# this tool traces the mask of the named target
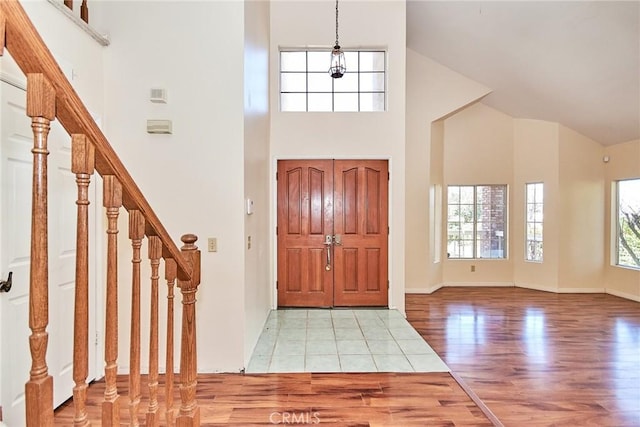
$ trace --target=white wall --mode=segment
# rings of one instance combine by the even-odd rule
[[[270,169],[269,152],[269,2],[254,0],[245,2],[244,107],[244,160],[245,198],[253,201],[253,214],[245,216],[245,284],[244,295],[245,307],[244,360],[247,365],[271,306],[270,265],[271,255],[269,219],[269,173]]]
[[[245,233],[244,195],[245,190],[244,82],[244,3],[230,1],[190,1],[137,2],[100,2],[93,7],[97,29],[108,29],[112,44],[105,50],[104,72],[106,81],[105,97],[106,135],[168,231],[177,243],[183,233],[194,233],[199,236],[198,246],[202,249],[202,276],[197,298],[198,365],[201,372],[222,371],[238,371],[244,367],[244,304],[245,254],[243,237]],[[120,248],[120,288],[122,321],[119,363],[124,369],[128,364],[128,332],[126,316],[129,312],[130,274],[124,270],[131,258],[125,225],[121,221]],[[146,133],[146,119],[169,119],[173,121],[173,135],[150,135]],[[154,104],[149,101],[149,90],[155,87],[165,88],[168,93],[168,104]],[[217,237],[218,252],[207,252],[207,237]],[[146,269],[143,273],[143,285],[149,283]]]
[[[381,1],[362,1],[348,0],[340,3],[340,42],[342,47],[387,48],[387,111],[370,113],[284,113],[279,111],[279,72],[279,47],[325,46],[329,50],[335,39],[335,2],[330,0],[314,1],[276,1],[271,2],[271,132],[271,194],[275,195],[275,160],[281,158],[374,158],[389,159],[391,177],[390,182],[390,305],[404,311],[405,203],[405,102],[406,6],[404,1],[397,0]],[[272,196],[272,213],[275,205],[275,196]],[[275,230],[275,215],[272,219],[272,230]],[[275,278],[271,284],[275,290]]]

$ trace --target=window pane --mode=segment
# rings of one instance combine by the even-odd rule
[[[542,242],[543,238],[543,226],[541,223],[538,223],[534,224],[534,239],[537,241]]]
[[[328,111],[332,111],[332,97],[331,93],[308,93],[308,103],[309,101],[308,111],[317,112]]]
[[[345,56],[345,63],[347,71],[348,72],[357,72],[359,71],[358,64],[358,52],[354,51],[346,51],[348,52],[344,52]]]
[[[360,111],[385,111],[385,97],[384,93],[360,93]]]
[[[455,205],[449,205],[448,210],[448,220],[449,222],[458,224],[460,221],[460,210],[459,206]]]
[[[543,205],[540,203],[539,203],[535,205],[534,212],[534,220],[537,222],[542,222],[543,220]]]
[[[506,218],[505,202],[506,198],[506,186],[480,186],[476,187],[476,196],[478,229],[484,231],[479,236],[476,248],[478,257],[483,258],[505,258],[505,253],[504,234]]]
[[[358,92],[358,74],[354,73],[346,72],[342,78],[337,79],[333,79],[334,87],[334,92]]]
[[[280,83],[281,105],[282,111],[327,111],[329,103],[323,96],[320,101],[312,99],[313,106],[307,109],[308,102],[306,97],[304,110],[300,98],[285,95],[293,92],[306,93],[329,93],[354,94],[355,96],[344,96],[332,97],[332,106],[331,111],[365,111],[369,112],[386,110],[386,67],[384,51],[349,51],[345,53],[346,74],[341,79],[331,79],[328,73],[331,55],[329,50],[321,51],[301,51],[280,51]],[[367,71],[363,74],[358,70],[361,60]]]
[[[286,94],[282,93],[281,96],[281,111],[306,111],[306,94],[302,93],[303,94],[296,93]]]
[[[460,217],[460,221],[462,222],[469,223],[473,223],[474,206],[472,205],[460,205],[460,209],[459,211]]]
[[[360,73],[360,91],[365,92],[380,92],[384,91],[385,84],[384,79],[384,73]]]
[[[334,111],[358,111],[358,93],[334,93]]]
[[[456,241],[461,239],[461,237],[459,229],[458,230],[452,229],[451,228],[448,232],[448,240],[451,241]]]
[[[306,52],[302,51],[303,52],[281,52],[280,56],[281,60],[280,67],[281,71],[300,71],[304,72],[306,69]]]
[[[306,92],[306,73],[281,73],[281,92]]]
[[[456,186],[449,186],[448,189],[448,202],[449,204],[458,203],[460,202],[460,187]]]
[[[462,240],[460,243],[460,257],[463,258],[473,258],[473,241],[471,240]]]
[[[474,203],[474,187],[470,186],[462,186],[464,187],[460,187],[460,202],[463,203],[470,204]]]
[[[385,71],[385,52],[360,52],[360,71]]]
[[[332,79],[328,73],[308,73],[308,92],[325,92],[330,93],[332,90]]]
[[[330,51],[307,51],[308,69],[309,72],[323,72],[330,78],[328,71],[329,69],[331,59],[331,55]]]
[[[543,183],[530,183],[525,186],[527,203],[526,207],[527,211],[526,220],[526,229],[525,258],[527,261],[542,262],[543,230]]]

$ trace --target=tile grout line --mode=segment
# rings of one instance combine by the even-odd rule
[[[328,362],[327,366],[323,367],[321,361],[319,370],[327,369],[327,372],[354,372],[345,370],[345,356],[361,357],[373,366],[375,370],[364,370],[355,372],[386,372],[380,370],[380,362],[386,358],[386,362],[392,364],[388,359],[393,359],[398,355],[402,361],[402,369],[392,369],[387,372],[427,372],[423,370],[419,371],[409,357],[408,350],[402,346],[399,340],[402,336],[402,332],[398,332],[399,336],[394,335],[391,330],[392,323],[396,320],[404,320],[401,327],[395,327],[399,330],[407,328],[414,332],[415,330],[408,321],[402,317],[397,317],[388,313],[396,313],[392,310],[384,310],[387,315],[382,316],[379,309],[370,311],[376,315],[370,317],[376,321],[371,324],[383,331],[384,338],[381,338],[377,341],[390,342],[399,350],[399,354],[395,352],[375,354],[371,346],[372,341],[376,341],[376,337],[365,333],[366,326],[368,325],[366,316],[358,313],[352,309],[340,311],[340,315],[334,316],[334,311],[328,311],[328,316],[317,317],[313,316],[313,310],[305,310],[305,313],[301,316],[290,317],[286,315],[278,316],[275,319],[271,317],[274,311],[271,312],[268,321],[273,329],[274,341],[269,353],[264,355],[265,359],[268,358],[268,363],[265,363],[267,373],[273,373],[282,372],[275,369],[274,363],[278,357],[277,351],[284,341],[291,342],[291,339],[284,336],[285,330],[297,330],[302,328],[292,328],[283,326],[294,321],[304,322],[304,333],[299,335],[304,335],[303,339],[295,339],[292,341],[302,341],[301,358],[301,364],[291,370],[299,373],[298,369],[302,369],[302,372],[311,372],[311,368],[309,363],[309,359],[315,357],[327,357],[328,359],[335,354],[335,360],[337,360],[337,371],[334,369],[336,365],[332,362]],[[366,354],[357,354],[350,355],[343,353],[341,355],[338,345],[339,340],[337,331],[343,328],[336,328],[336,319],[351,319],[357,328],[346,326],[345,329],[352,329],[357,330],[360,337],[355,341],[362,339],[366,350]],[[329,320],[331,325],[331,329],[332,338],[330,340],[335,348],[335,353],[324,354],[311,350],[310,332],[313,330],[323,330],[324,327],[314,328],[310,328],[310,322],[313,320]],[[428,346],[428,342],[419,334],[415,341],[419,341]],[[428,354],[416,353],[415,359]],[[412,338],[407,337],[406,340],[411,342]],[[287,354],[279,355],[286,358]],[[286,313],[286,311],[282,311],[279,313]],[[349,322],[344,322],[344,324],[349,324]],[[408,366],[411,370],[406,370]],[[262,370],[257,369],[258,372]]]

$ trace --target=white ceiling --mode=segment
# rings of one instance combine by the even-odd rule
[[[558,122],[604,145],[640,139],[640,1],[441,1],[407,0],[407,43],[408,47],[494,90],[482,102],[514,117],[536,119]]]

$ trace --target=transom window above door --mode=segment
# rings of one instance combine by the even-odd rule
[[[317,50],[280,50],[280,109],[284,112],[366,112],[385,111],[386,101],[386,52],[381,50],[369,50],[345,51],[346,72],[342,78],[331,78],[328,72],[330,61],[330,52]]]

